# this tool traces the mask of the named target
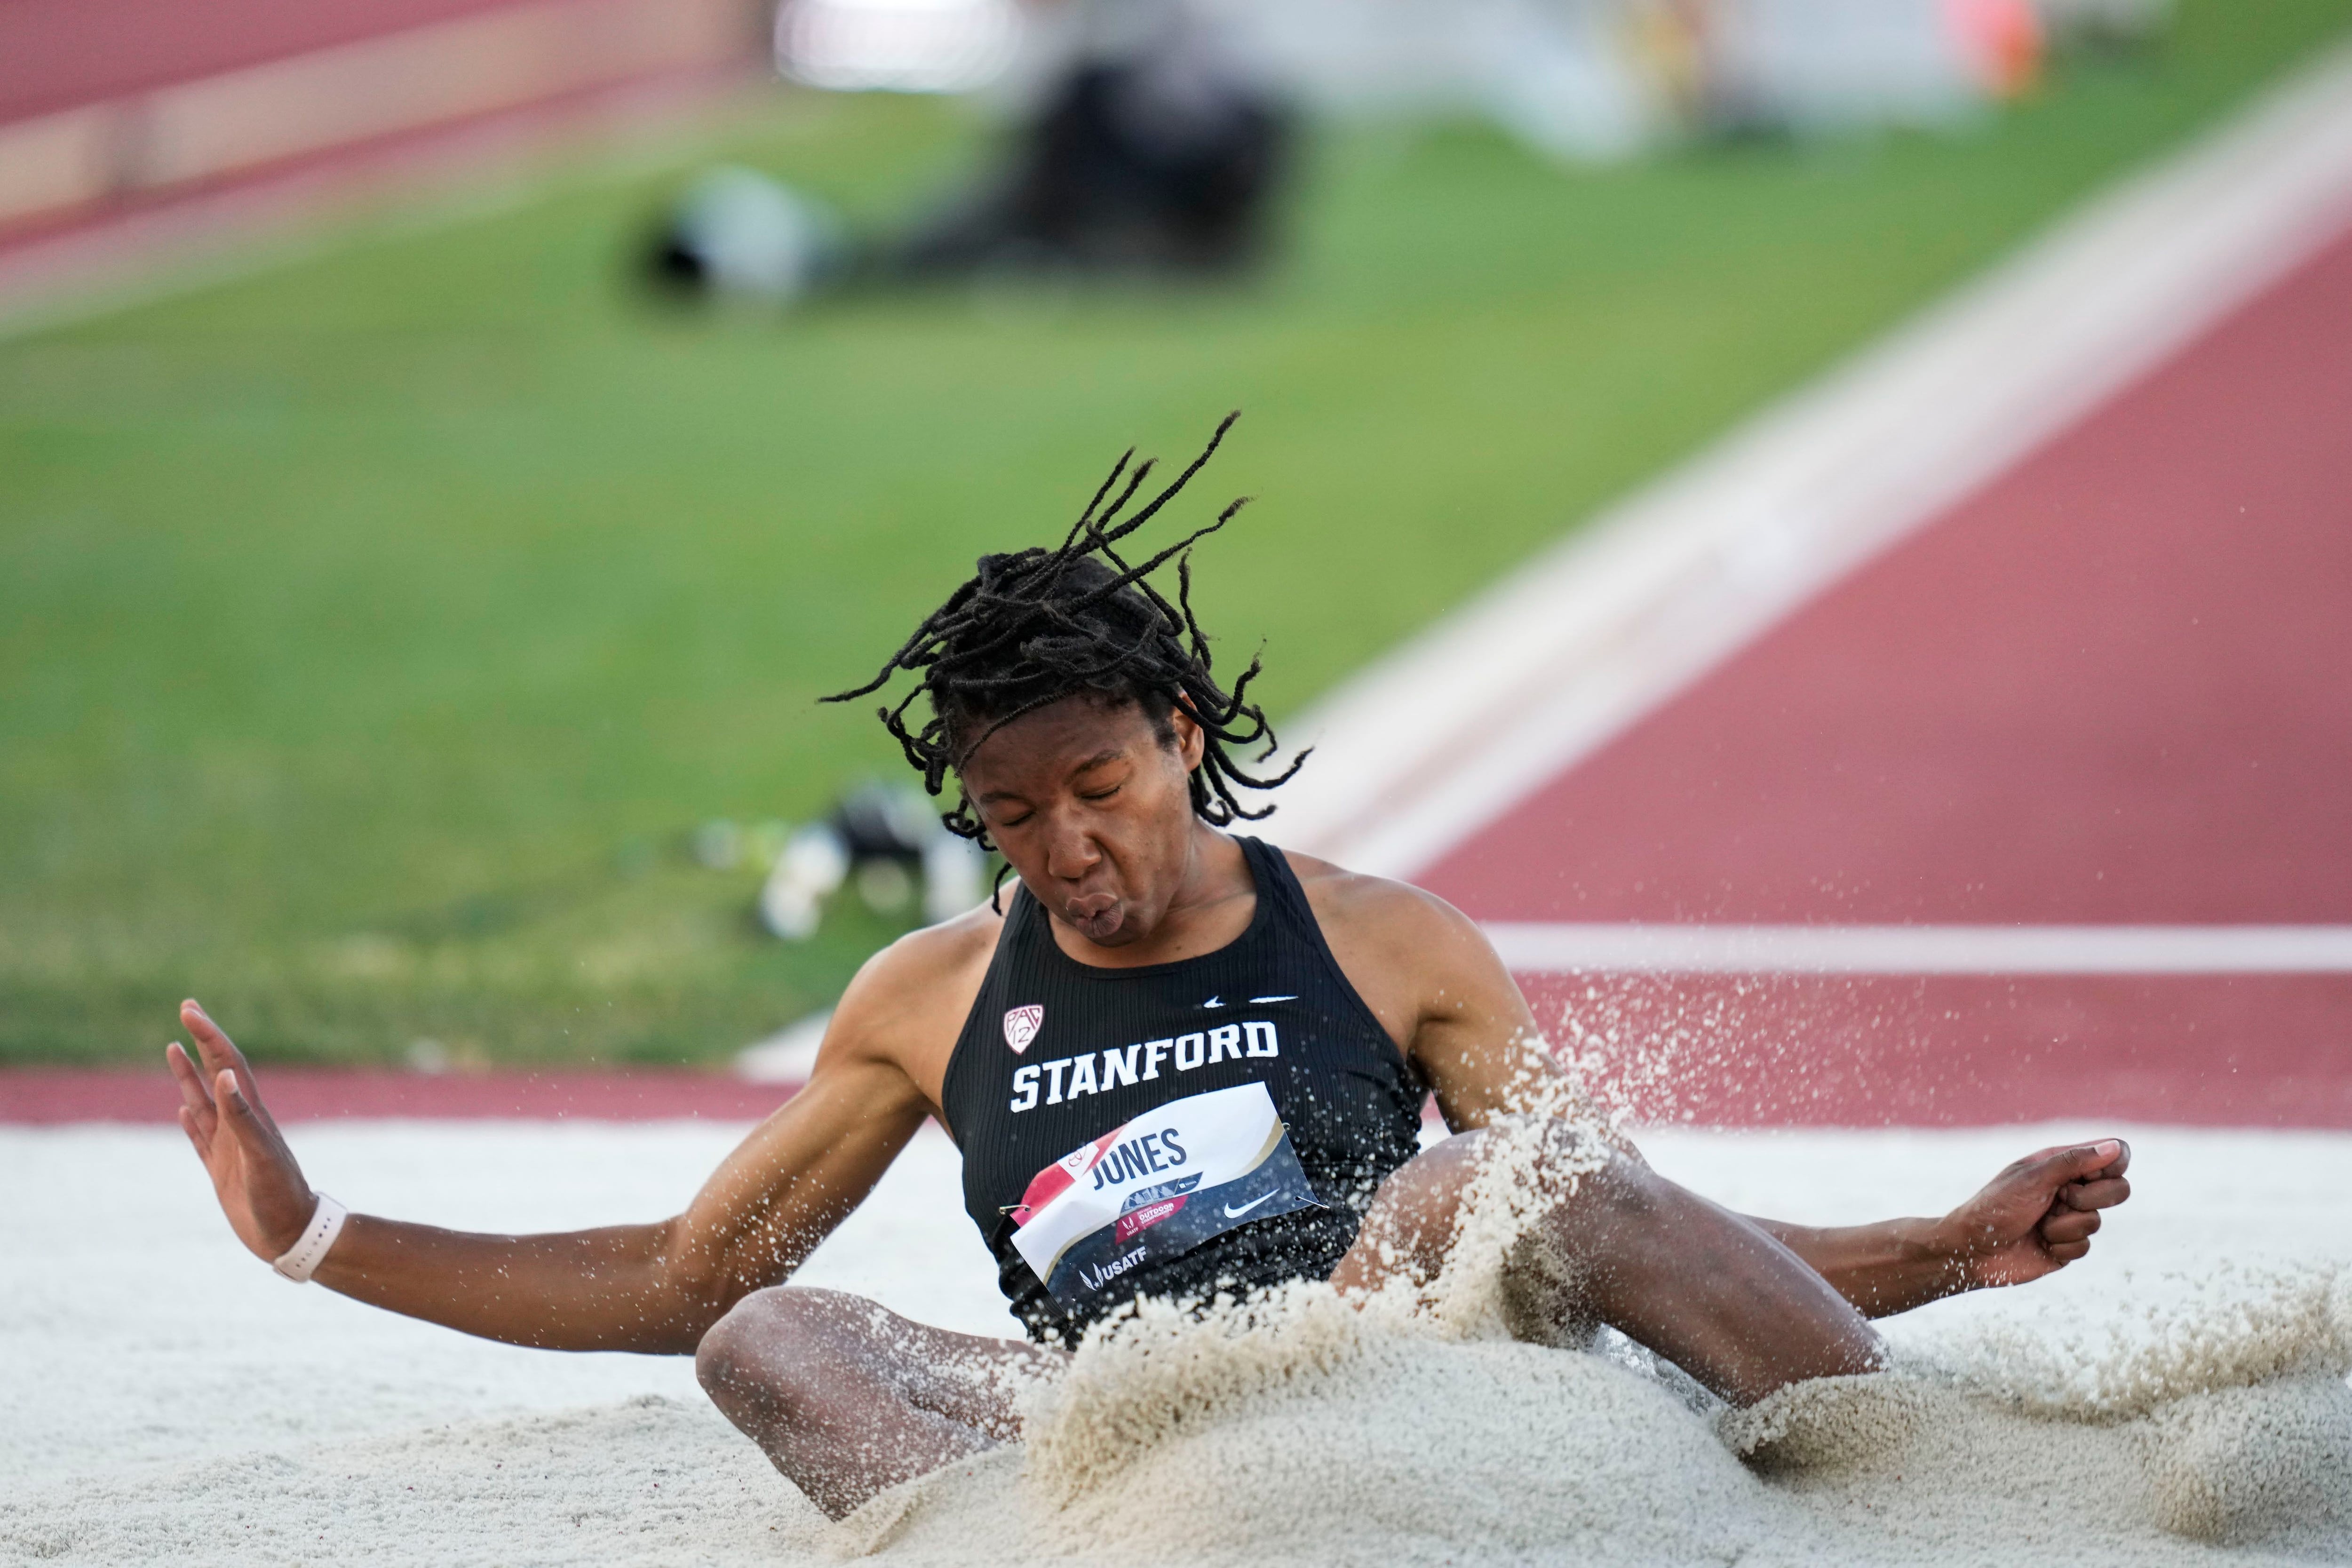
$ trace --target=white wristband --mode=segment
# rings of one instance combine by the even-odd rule
[[[341,1234],[350,1211],[342,1205],[326,1194],[318,1193],[316,1208],[304,1231],[294,1246],[272,1262],[273,1268],[283,1277],[297,1283],[308,1283]]]

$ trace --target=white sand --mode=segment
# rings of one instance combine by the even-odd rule
[[[1308,1299],[1242,1336],[1187,1326],[1098,1356],[1091,1344],[1033,1433],[1024,1476],[1017,1456],[992,1456],[882,1500],[849,1524],[891,1560],[944,1565],[1052,1556],[1144,1564],[1541,1563],[2011,1563],[2063,1552],[2071,1562],[2171,1567],[2297,1557],[2342,1563],[2352,1551],[2352,1392],[2340,1324],[2305,1342],[2317,1354],[2284,1376],[2263,1362],[2231,1366],[2230,1333],[2202,1337],[2206,1353],[2128,1410],[2055,1402],[2030,1413],[2018,1407],[2011,1367],[1973,1384],[1926,1370],[1801,1386],[1758,1410],[1708,1419],[1662,1382],[1608,1356],[1372,1331],[1350,1307]],[[1230,1394],[1214,1410],[1198,1407],[1189,1390],[1222,1383]],[[1181,1377],[1151,1375],[1160,1358],[1182,1363]],[[2255,1387],[2231,1381],[2257,1368],[2273,1375]],[[1256,1392],[1230,1395],[1255,1373]]]
[[[1975,1394],[1941,1378],[1898,1380],[1801,1417],[1780,1440],[1805,1463],[1759,1472],[1660,1384],[1603,1359],[1510,1345],[1375,1341],[1108,1465],[1020,1478],[1025,1455],[1007,1451],[884,1501],[882,1560],[977,1563],[1066,1552],[1125,1562],[2012,1561],[2062,1551],[2084,1563],[2221,1562],[2232,1554],[2173,1531],[2352,1559],[2352,1395],[2331,1375],[2134,1405],[2081,1374],[2117,1362],[2098,1330],[2137,1333],[2148,1302],[2260,1300],[2263,1286],[2214,1270],[2352,1258],[2352,1138],[2145,1131],[2136,1136],[2136,1197],[2086,1263],[2039,1287],[1940,1304],[1891,1326],[1906,1353],[1978,1369]],[[682,1362],[618,1356],[565,1357],[483,1344],[281,1283],[234,1247],[176,1131],[0,1131],[0,1176],[19,1197],[0,1235],[0,1561],[670,1563],[793,1563],[832,1558],[852,1537],[828,1528],[701,1401]],[[297,1131],[318,1184],[357,1205],[449,1223],[527,1227],[655,1215],[675,1206],[738,1132],[728,1128],[373,1125]],[[2014,1155],[2064,1131],[1649,1135],[1643,1142],[1661,1168],[1718,1198],[1794,1220],[1832,1221],[1943,1207]],[[808,1274],[949,1327],[1002,1331],[988,1260],[960,1211],[951,1149],[930,1138]],[[2178,1392],[2203,1375],[2177,1355],[2139,1383]],[[1261,1334],[1247,1354],[1295,1352]],[[1154,1429],[1130,1400],[1123,1430]]]
[[[185,1139],[174,1129],[0,1129],[0,1187],[15,1198],[0,1214],[0,1493],[24,1480],[116,1469],[142,1462],[414,1430],[432,1424],[608,1402],[647,1392],[700,1403],[689,1364],[678,1358],[561,1354],[488,1344],[280,1280],[234,1243]],[[530,1230],[651,1219],[677,1211],[746,1129],[728,1124],[374,1123],[299,1125],[289,1133],[315,1184],[360,1208],[459,1226]],[[880,1294],[929,1321],[984,1334],[1018,1331],[995,1293],[993,1268],[955,1196],[956,1154],[942,1136],[919,1138],[873,1202],[809,1266],[807,1279]]]

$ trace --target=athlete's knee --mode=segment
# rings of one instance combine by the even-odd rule
[[[1501,1176],[1507,1184],[1521,1194],[1563,1199],[1586,1195],[1605,1202],[1637,1201],[1648,1189],[1648,1171],[1588,1124],[1553,1117],[1527,1117],[1503,1121],[1454,1141],[1465,1145],[1482,1173]]]
[[[1549,1155],[1560,1200],[1555,1212],[1584,1227],[1645,1228],[1659,1222],[1677,1190],[1645,1163],[1596,1135],[1591,1130],[1556,1122],[1549,1131]]]
[[[723,1409],[753,1404],[780,1413],[823,1379],[825,1364],[840,1353],[833,1321],[839,1315],[834,1293],[791,1287],[774,1287],[752,1292],[740,1300],[704,1333],[696,1352],[696,1371],[701,1386]]]
[[[1528,1183],[1546,1199],[1526,1208],[1529,1221],[1507,1248],[1503,1262],[1499,1303],[1510,1333],[1523,1341],[1561,1347],[1586,1344],[1602,1320],[1601,1310],[1629,1248],[1657,1246],[1661,1205],[1660,1181],[1647,1166],[1586,1128],[1558,1121],[1523,1128],[1515,1152],[1529,1166]]]
[[[1578,1239],[1656,1224],[1676,1189],[1590,1125],[1555,1118],[1531,1118],[1495,1124],[1459,1142],[1475,1141],[1475,1165],[1493,1196],[1510,1194],[1506,1200],[1514,1211],[1540,1218],[1541,1224],[1572,1244]]]
[[[1384,1183],[1367,1214],[1357,1245],[1332,1279],[1344,1289],[1377,1283],[1402,1273],[1424,1285],[1444,1266],[1461,1232],[1465,1206],[1475,1201],[1502,1202],[1519,1214],[1538,1214],[1575,1197],[1583,1175],[1622,1156],[1586,1130],[1551,1118],[1513,1118],[1448,1138],[1420,1154]]]
[[[705,1331],[698,1343],[695,1359],[698,1382],[714,1399],[721,1399],[744,1386],[749,1371],[759,1363],[762,1348],[769,1337],[773,1310],[765,1298],[774,1293],[763,1290],[748,1295],[735,1303]]]
[[[1442,1266],[1458,1226],[1458,1210],[1477,1167],[1479,1132],[1448,1139],[1417,1155],[1383,1182],[1368,1207],[1356,1242],[1330,1278],[1343,1291],[1373,1288],[1402,1275],[1425,1285]]]

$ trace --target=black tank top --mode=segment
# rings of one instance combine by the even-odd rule
[[[1192,959],[1135,968],[1096,967],[1073,960],[1055,944],[1047,914],[1025,889],[1015,889],[991,966],[945,1072],[941,1108],[962,1153],[966,1208],[1000,1263],[1000,1286],[1034,1339],[1068,1339],[1137,1295],[1204,1298],[1217,1290],[1328,1277],[1352,1242],[1374,1190],[1416,1152],[1424,1086],[1337,964],[1284,854],[1258,839],[1239,837],[1258,896],[1250,926],[1227,947]],[[1069,1186],[1055,1163],[1084,1175],[1088,1146],[1116,1173],[1120,1151],[1106,1136],[1150,1112],[1154,1125],[1215,1090],[1223,1105],[1259,1105],[1262,1083],[1297,1165],[1274,1152],[1253,1179],[1202,1193],[1191,1215],[1152,1239],[1187,1248],[1171,1257],[1131,1255],[1111,1287],[1074,1300],[1051,1292],[1013,1241],[1043,1189]],[[1189,1152],[1163,1128],[1164,1144],[1147,1132],[1126,1146],[1139,1186],[1129,1201],[1162,1200],[1119,1215],[1119,1231],[1182,1205],[1202,1165],[1199,1142],[1188,1130]],[[1272,1217],[1222,1220],[1264,1202]],[[1222,1226],[1193,1245],[1183,1232]]]

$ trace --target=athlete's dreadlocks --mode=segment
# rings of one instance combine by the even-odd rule
[[[870,682],[823,700],[847,701],[877,691],[901,670],[918,675],[918,684],[896,705],[877,711],[933,795],[990,735],[1016,719],[1074,694],[1088,693],[1111,705],[1139,704],[1164,742],[1173,737],[1168,716],[1181,706],[1202,728],[1206,750],[1189,784],[1194,811],[1213,825],[1264,817],[1273,806],[1244,807],[1234,789],[1271,790],[1297,773],[1305,752],[1274,778],[1255,777],[1235,763],[1233,752],[1264,742],[1259,762],[1273,754],[1276,738],[1262,708],[1244,697],[1261,667],[1255,658],[1227,692],[1212,678],[1209,644],[1190,605],[1190,545],[1230,521],[1249,498],[1234,500],[1213,521],[1139,563],[1131,563],[1117,547],[1159,513],[1207,463],[1238,412],[1223,418],[1199,458],[1132,516],[1120,516],[1154,468],[1154,458],[1133,464],[1133,447],[1122,455],[1058,548],[981,556],[977,573],[926,620]],[[959,799],[944,821],[952,831],[989,847],[984,826],[959,784]],[[1178,593],[1172,605],[1148,579],[1171,558],[1178,562]],[[914,699],[928,693],[932,716],[917,731],[906,718]]]

